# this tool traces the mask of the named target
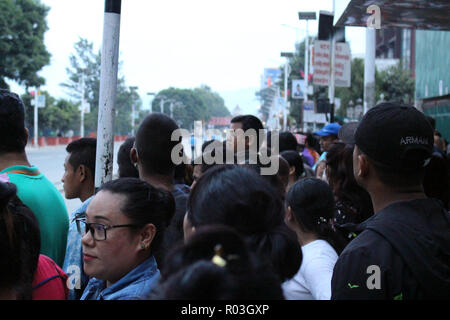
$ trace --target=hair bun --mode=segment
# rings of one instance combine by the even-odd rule
[[[0,208],[1,208],[5,207],[8,202],[15,196],[17,191],[17,187],[12,183],[8,183],[0,182]]]

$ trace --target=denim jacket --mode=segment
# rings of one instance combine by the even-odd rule
[[[106,287],[106,281],[95,278],[92,278],[89,282],[80,300],[141,300],[148,299],[151,293],[158,282],[160,277],[160,273],[157,267],[155,258],[151,256],[111,286]]]
[[[79,208],[72,212],[70,218],[65,259],[64,261],[63,270],[69,277],[68,281],[69,291],[68,300],[79,300],[84,289],[89,281],[89,277],[85,274],[83,269],[82,252],[81,235],[78,233],[75,219],[78,218],[84,217],[88,206],[93,197],[93,196],[84,201]]]

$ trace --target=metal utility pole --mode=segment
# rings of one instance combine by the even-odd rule
[[[150,107],[149,114],[153,113],[152,112],[152,99],[149,104],[150,104]],[[157,95],[153,92],[148,92],[147,95],[152,96],[154,96]]]
[[[114,136],[115,101],[117,90],[117,79],[119,48],[120,28],[121,6],[121,0],[105,0],[103,35],[103,40],[101,58],[101,71],[100,86],[99,109],[97,137],[97,151],[95,177],[95,187],[97,188],[106,182],[112,180],[113,166]]]
[[[159,112],[164,113],[164,107],[165,101],[166,103],[169,99],[165,96],[160,96],[160,109],[161,111]]]
[[[295,55],[291,52],[281,52],[281,57],[286,57],[285,68],[284,74],[285,72],[284,85],[284,98],[285,104],[283,110],[283,130],[286,131],[287,129],[287,117],[288,97],[288,77],[290,72],[289,69],[290,69],[289,62],[289,58],[291,58]]]
[[[134,95],[136,91],[139,88],[136,86],[130,86],[131,95],[132,99],[132,104],[131,121],[131,128],[132,134],[134,137],[135,133],[135,104]]]
[[[39,88],[36,87],[34,97],[34,145],[37,149],[39,147],[38,144],[38,98]]]
[[[366,45],[364,67],[364,95],[363,112],[364,114],[371,108],[375,105],[375,41],[376,43],[375,34],[375,29],[367,27],[366,30]]]
[[[80,116],[80,136],[83,137],[84,137],[84,117],[85,109],[84,111],[85,105],[85,87],[84,76],[82,76],[81,81],[80,87],[81,91],[81,97]]]
[[[331,44],[331,48],[330,52],[331,52],[330,74],[329,96],[330,106],[330,123],[334,123],[334,113],[335,87],[335,55],[336,39],[333,31],[332,35]]]
[[[301,121],[300,126],[303,127],[304,111],[304,104],[307,100],[308,85],[309,69],[309,35],[308,30],[309,24],[309,20],[316,20],[316,12],[298,12],[299,18],[299,20],[306,20],[306,29],[305,50],[305,77],[304,75],[306,88],[304,94],[304,100],[303,104],[301,108]]]

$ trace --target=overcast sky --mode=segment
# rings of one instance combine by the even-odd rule
[[[121,72],[129,86],[137,86],[145,107],[149,107],[150,99],[145,93],[159,91],[169,87],[192,88],[205,84],[221,95],[231,112],[238,103],[244,112],[255,113],[259,104],[253,93],[259,89],[264,68],[277,68],[285,62],[280,56],[280,51],[294,51],[294,42],[304,40],[306,23],[298,20],[298,11],[317,11],[317,17],[320,10],[332,11],[332,0],[280,0],[276,1],[256,0],[230,0],[226,1],[210,0],[168,0],[160,1],[138,0],[122,0],[120,44],[120,59],[123,63]],[[94,49],[99,50],[102,44],[104,5],[104,0],[40,0],[51,8],[47,18],[49,29],[45,36],[45,43],[51,55],[51,63],[39,73],[46,78],[46,85],[41,87],[55,97],[66,97],[59,84],[67,79],[66,68],[69,64],[69,57],[80,36],[94,43]],[[364,54],[365,28],[353,28],[346,29],[346,37],[351,46],[352,54]],[[317,35],[318,21],[310,21],[309,32],[311,36]],[[338,13],[343,10],[348,2],[336,0],[336,9]],[[13,90],[21,90],[12,85]],[[286,27],[281,24],[286,24],[293,27]]]

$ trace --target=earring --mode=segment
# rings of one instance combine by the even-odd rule
[[[142,247],[140,248],[145,250],[146,249],[146,245],[143,243],[142,242],[140,246]]]

